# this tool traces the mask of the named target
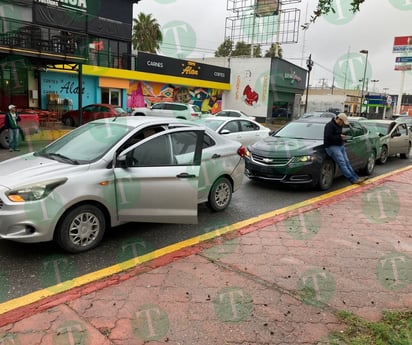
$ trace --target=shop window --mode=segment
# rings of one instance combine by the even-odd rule
[[[110,104],[114,105],[121,106],[121,89],[102,88],[102,96],[101,94],[102,103],[106,104]]]

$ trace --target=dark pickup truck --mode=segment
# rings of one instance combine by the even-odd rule
[[[38,114],[34,113],[18,112],[21,119],[19,125],[22,129],[25,135],[36,133],[39,131],[39,118]],[[4,128],[5,118],[6,114],[4,112],[0,112],[0,147],[4,148],[8,148],[8,130]]]

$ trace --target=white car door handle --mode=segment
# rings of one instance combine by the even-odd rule
[[[175,176],[178,178],[194,178],[197,176],[193,174],[189,174],[185,172],[186,173],[181,173]]]

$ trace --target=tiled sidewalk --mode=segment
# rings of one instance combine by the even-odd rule
[[[149,344],[232,344],[328,344],[329,332],[342,330],[344,326],[336,316],[338,310],[348,310],[370,320],[378,320],[384,310],[412,308],[412,242],[410,226],[412,222],[412,168],[407,168],[394,174],[371,180],[360,186],[350,186],[341,194],[337,193],[242,229],[228,233],[223,236],[153,260],[128,271],[46,299],[2,315],[0,334],[0,344],[107,344],[126,345]]]

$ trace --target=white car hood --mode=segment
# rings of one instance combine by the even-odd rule
[[[0,163],[0,185],[6,188],[13,188],[31,183],[45,181],[51,179],[62,177],[67,177],[72,171],[87,170],[89,169],[89,165],[74,165],[60,162],[55,160],[49,159],[43,157],[35,156],[31,153],[13,158]]]

